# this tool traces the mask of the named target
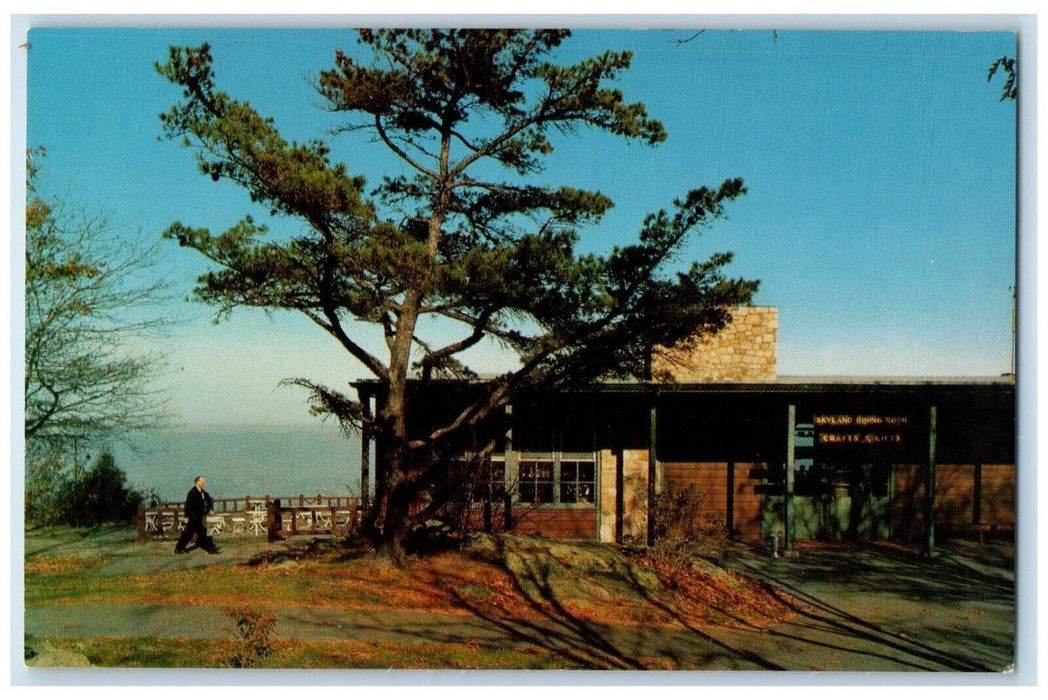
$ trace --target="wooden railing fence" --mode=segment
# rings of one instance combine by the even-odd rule
[[[283,537],[301,534],[350,533],[360,526],[363,515],[359,497],[343,495],[299,495],[286,497],[254,496],[214,499],[214,514],[207,519],[208,533],[214,537],[247,537],[266,536],[279,521],[279,534]],[[139,506],[138,517],[138,536],[140,541],[177,535],[183,528],[183,502],[165,502],[155,507]]]

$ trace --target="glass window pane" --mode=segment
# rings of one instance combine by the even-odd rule
[[[594,482],[595,466],[593,462],[578,462],[578,480],[581,482],[587,482],[591,483]]]
[[[533,503],[535,500],[535,487],[533,483],[524,482],[519,485],[519,501],[525,503]]]
[[[576,490],[577,488],[574,483],[566,483],[562,482],[560,488],[560,499],[561,503],[578,503]]]
[[[595,490],[593,484],[583,484],[579,486],[579,494],[577,503],[594,503],[594,494]]]
[[[505,473],[505,461],[492,461],[489,466],[492,481],[504,481]]]
[[[577,472],[577,462],[573,461],[561,461],[561,481],[575,481]]]
[[[539,483],[537,486],[537,503],[553,503],[553,483]]]
[[[549,462],[545,462],[543,463],[536,463],[536,478],[540,480],[545,480],[552,481],[553,477],[553,463]]]

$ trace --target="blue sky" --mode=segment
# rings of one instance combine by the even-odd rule
[[[986,71],[996,57],[1016,54],[1013,34],[968,32],[710,31],[683,45],[673,44],[688,31],[578,31],[558,56],[571,62],[610,48],[634,51],[633,67],[619,82],[629,99],[642,101],[670,132],[667,142],[653,149],[589,131],[560,141],[540,182],[601,189],[617,203],[601,225],[583,232],[583,249],[601,251],[632,240],[643,216],[695,186],[742,176],[750,192],[729,206],[729,217],[687,245],[680,265],[722,249],[736,252],[730,273],[763,281],[754,303],[780,307],[779,374],[995,375],[1010,370],[1010,315],[1015,256],[1015,105],[999,102],[1000,82],[986,83]],[[104,213],[149,240],[176,220],[221,231],[249,212],[266,219],[237,187],[198,175],[190,150],[159,139],[159,114],[177,100],[180,92],[154,72],[153,62],[165,60],[168,46],[211,43],[219,87],[273,117],[287,138],[323,137],[340,119],[320,109],[309,80],[332,63],[335,49],[359,52],[352,32],[321,30],[38,30],[30,35],[27,144],[46,146],[47,188],[75,204]],[[174,409],[181,420],[192,423],[297,423],[309,421],[299,391],[276,386],[282,377],[305,376],[341,385],[366,372],[304,319],[246,309],[219,326],[209,323],[209,308],[176,300],[171,310],[187,319],[162,342],[142,340],[142,351],[168,354]],[[333,143],[333,155],[372,182],[398,166],[378,145],[340,135]],[[182,299],[205,266],[199,255],[172,245],[163,249],[165,264]],[[490,347],[478,347],[469,358],[480,371],[498,371],[507,361]],[[282,219],[271,223],[277,234],[298,224]]]

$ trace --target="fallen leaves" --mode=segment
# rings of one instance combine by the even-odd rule
[[[60,575],[75,575],[101,564],[104,560],[100,557],[60,556],[36,555],[25,559],[25,575],[34,575],[51,576]]]

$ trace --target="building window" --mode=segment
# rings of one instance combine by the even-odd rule
[[[546,504],[553,503],[555,462],[551,460],[535,459],[520,459],[518,467],[519,480],[518,485],[518,501],[522,503],[535,504]]]
[[[506,467],[504,457],[496,456],[485,462],[482,466],[474,481],[473,496],[473,501],[482,502],[487,500],[500,501],[504,498],[506,491],[505,482]]]
[[[595,465],[593,461],[565,460],[560,463],[560,503],[594,503],[595,483]]]
[[[517,464],[516,502],[523,504],[538,505],[591,506],[595,504],[596,486],[596,460],[592,454],[579,454],[552,453],[544,455],[520,454]]]
[[[471,498],[474,503],[482,503],[489,500],[501,503],[508,497],[520,505],[540,506],[591,507],[595,505],[597,488],[597,459],[593,453],[525,453],[511,452],[506,454],[498,454],[485,461],[469,479],[471,487]],[[463,470],[468,468],[468,459],[462,458],[452,463]]]

